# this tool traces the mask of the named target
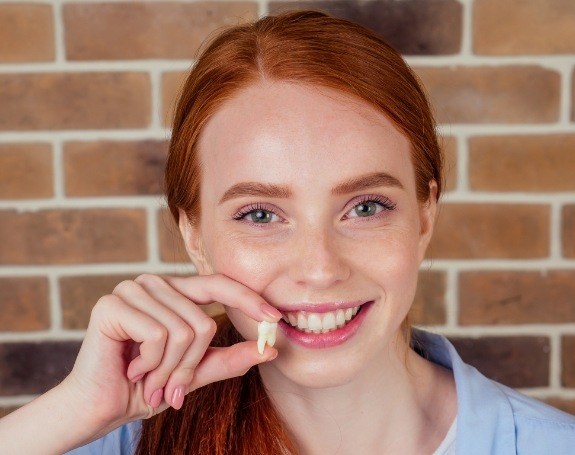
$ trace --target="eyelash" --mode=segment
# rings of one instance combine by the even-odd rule
[[[359,205],[373,202],[382,206],[383,210],[370,217],[371,218],[383,212],[389,212],[395,210],[396,204],[386,197],[379,195],[367,195],[361,197],[353,202],[353,204],[346,212],[346,214]],[[261,203],[253,203],[243,208],[234,215],[233,216],[234,220],[247,222],[253,224],[261,224],[251,222],[244,219],[249,214],[256,211],[263,211],[268,212],[276,216],[279,216],[273,208]],[[263,224],[270,224],[268,223],[260,223]]]

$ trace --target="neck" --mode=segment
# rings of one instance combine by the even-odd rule
[[[408,348],[399,349],[395,346],[387,351],[387,362],[377,361],[350,382],[331,388],[306,388],[287,380],[270,364],[260,366],[261,376],[272,401],[285,422],[302,454],[311,455],[330,453],[346,454],[415,453],[432,453],[446,434],[456,413],[455,389],[451,372],[427,361]]]

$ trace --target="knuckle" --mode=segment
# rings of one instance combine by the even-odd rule
[[[149,286],[153,287],[158,286],[164,283],[163,279],[157,275],[146,273],[138,276],[134,281],[139,284],[143,286]]]
[[[217,325],[215,321],[210,317],[206,316],[197,322],[196,329],[196,333],[201,336],[209,337],[213,337],[215,334],[217,329]]]
[[[107,312],[113,307],[117,305],[120,299],[114,295],[106,295],[99,298],[94,306],[91,311],[91,318]]]
[[[170,331],[170,336],[173,340],[176,345],[185,347],[190,345],[194,338],[194,333],[190,327],[186,324],[181,324],[178,328]]]
[[[135,282],[131,280],[123,280],[117,285],[116,286],[113,291],[113,294],[118,295],[124,294],[129,292],[136,288],[137,286]]]
[[[168,333],[167,329],[164,327],[159,325],[150,329],[149,332],[148,336],[150,341],[155,342],[163,342],[167,339]]]

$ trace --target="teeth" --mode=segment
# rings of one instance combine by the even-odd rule
[[[345,310],[345,320],[347,321],[351,320],[352,314],[352,308],[349,308]]]
[[[345,317],[344,310],[340,309],[336,311],[336,323],[337,327],[341,327],[346,324],[344,323],[346,322]]]
[[[287,313],[287,319],[284,315],[284,320],[289,321],[290,325],[306,333],[326,333],[342,327],[358,313],[360,306],[345,309],[339,309],[335,311],[324,313],[307,313],[302,311],[295,313]]]
[[[258,324],[258,336],[257,345],[259,354],[263,355],[266,343],[271,347],[275,344],[276,338],[277,322],[271,322],[263,321]]]

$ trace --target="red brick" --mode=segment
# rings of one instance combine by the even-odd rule
[[[274,13],[285,10],[304,9],[316,9],[361,24],[373,30],[385,38],[393,46],[403,54],[420,55],[454,54],[459,52],[461,43],[462,17],[462,7],[459,2],[452,0],[440,1],[418,0],[402,1],[390,0],[368,1],[325,1],[274,1],[270,3],[270,12]]]
[[[64,151],[64,161],[66,192],[67,196],[100,196],[161,194],[163,190],[163,175],[167,150],[167,141],[143,140],[141,141],[109,141],[87,142],[73,142],[65,144]]]
[[[563,256],[567,258],[575,258],[575,204],[563,206],[562,215],[562,234]]]
[[[50,325],[49,290],[48,280],[44,277],[11,277],[7,278],[0,278],[0,298],[1,306],[0,331],[25,331],[44,330],[49,329]]]
[[[475,190],[495,191],[575,191],[575,155],[573,151],[575,147],[575,134],[556,134],[552,135],[533,135],[476,137],[470,139],[469,173],[470,187]]]
[[[66,49],[68,60],[112,60],[157,58],[162,59],[189,59],[194,57],[199,46],[210,33],[225,26],[235,25],[246,20],[252,20],[257,17],[258,7],[256,2],[129,2],[107,3],[64,3],[63,12],[66,34]]]
[[[560,96],[560,75],[555,71],[536,66],[524,65],[518,66],[476,67],[439,67],[415,68],[430,93],[432,103],[435,107],[439,122],[448,124],[457,123],[545,123],[554,122],[559,119]]]
[[[93,307],[100,297],[111,293],[117,284],[124,280],[130,279],[134,279],[135,275],[121,274],[123,275],[85,276],[71,276],[61,277],[59,281],[60,293],[60,298],[62,309],[63,327],[66,329],[86,329],[90,318],[90,314]]]
[[[80,347],[80,342],[70,341],[68,342],[24,342],[4,343],[0,344],[0,396],[35,394],[43,393],[58,384],[71,370]]]
[[[507,337],[455,338],[451,340],[465,362],[475,367],[489,378],[514,388],[544,387],[549,385],[549,370],[550,348],[549,339],[545,337],[525,336],[511,336]]]
[[[426,271],[420,271],[419,275],[418,286],[415,298],[409,314],[409,323],[416,325],[438,325],[445,324],[446,320],[445,298],[446,286],[446,281],[445,272],[424,270]]]
[[[531,204],[524,204],[446,203],[440,207],[435,232],[427,256],[431,259],[445,258],[450,259],[508,258],[512,259],[541,258],[549,256],[550,228],[550,210],[547,205]]]
[[[189,256],[188,256],[179,230],[171,215],[170,211],[166,209],[158,211],[159,250],[160,259],[164,262],[190,262]]]
[[[52,153],[50,144],[36,143],[14,143],[10,144],[0,144],[0,188],[0,199],[47,198],[53,196],[52,159]]]
[[[575,387],[575,335],[568,335],[562,337],[562,382],[563,386],[570,387]]]
[[[146,231],[146,216],[144,211],[139,209],[107,209],[61,210],[54,209],[34,212],[18,212],[14,210],[0,211],[0,237],[8,248],[0,248],[0,263],[9,264],[63,264],[113,262],[126,262],[143,261],[147,259]]]
[[[150,82],[147,74],[126,72],[106,73],[87,72],[79,73],[0,74],[0,85],[3,89],[0,93],[0,130],[72,129],[133,128],[148,127],[150,120]]]
[[[440,139],[443,149],[445,161],[444,165],[445,185],[445,190],[450,191],[455,190],[457,186],[457,163],[458,159],[457,140],[453,137],[444,137]]]
[[[571,120],[575,122],[575,69],[572,74],[571,95],[572,93],[571,108]]]
[[[546,323],[558,323],[575,322],[575,271],[568,270],[562,271],[549,271],[551,272],[517,271],[461,272],[459,283],[459,323],[465,325],[529,324]]]
[[[170,125],[173,120],[173,116],[178,98],[189,72],[169,72],[162,75],[162,98],[161,117],[164,125]]]
[[[542,400],[549,405],[568,413],[569,414],[575,415],[575,399],[567,399],[559,397],[550,397]]]
[[[31,4],[15,4],[0,4],[0,62],[5,63],[49,61],[54,59],[54,34],[52,14],[52,9],[51,5]]]
[[[473,35],[474,51],[479,54],[489,55],[552,54],[575,53],[575,3],[569,0],[526,1],[522,0],[475,0],[473,12]]]
[[[123,273],[122,275],[82,276],[67,276],[60,278],[60,298],[62,307],[63,325],[64,329],[86,329],[90,318],[90,314],[93,307],[100,297],[111,293],[118,283],[124,280],[136,278],[137,274],[128,275]],[[207,305],[201,305],[200,308],[205,311],[208,315],[213,316],[223,312],[223,308],[219,302]]]

